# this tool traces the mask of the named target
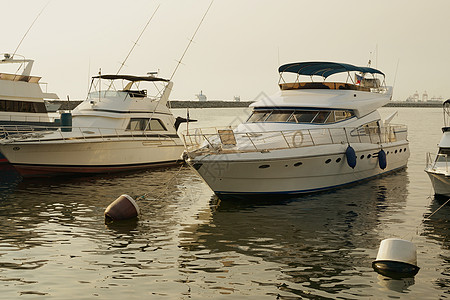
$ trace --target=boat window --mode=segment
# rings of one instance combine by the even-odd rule
[[[148,123],[148,119],[146,118],[132,118],[129,123],[127,127],[127,130],[136,131],[142,131],[146,128]]]
[[[275,109],[273,110],[255,110],[252,114],[247,121],[248,123],[261,122],[278,122],[301,123],[305,123],[324,124],[333,123],[345,120],[350,118],[354,116],[354,112],[347,110],[299,110]]]
[[[164,125],[161,121],[162,120],[156,119],[151,119],[150,122],[150,128],[146,130],[157,131],[167,131],[166,127]]]
[[[295,121],[293,122],[300,123],[310,123],[318,113],[317,111],[295,111],[292,117]]]
[[[254,111],[250,117],[247,122],[253,123],[254,122],[263,122],[271,112],[272,111]]]
[[[0,100],[0,111],[11,112],[17,112],[38,113],[46,113],[47,111],[45,105],[45,103],[41,102],[16,101],[8,100]]]
[[[330,113],[330,111],[319,111],[316,116],[313,120],[312,122],[315,123],[325,123]]]
[[[127,127],[127,130],[136,131],[167,131],[167,130],[163,123],[159,119],[139,118],[131,118],[129,123]],[[149,121],[150,119],[150,123],[149,125]]]
[[[450,148],[439,148],[439,154],[436,159],[437,162],[447,162],[447,157],[449,157],[450,155]]]
[[[354,116],[353,112],[351,111],[341,110],[343,111],[334,111],[335,118],[335,122],[337,122],[348,119]]]
[[[292,111],[278,110],[274,110],[266,120],[266,122],[286,122],[292,114]]]

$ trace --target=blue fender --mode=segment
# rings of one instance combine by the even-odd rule
[[[382,148],[378,153],[378,160],[379,166],[383,171],[387,166],[387,159],[385,151]]]
[[[347,164],[353,169],[355,168],[356,164],[356,158],[357,160],[356,154],[354,149],[349,145],[346,150],[345,155],[347,160]]]

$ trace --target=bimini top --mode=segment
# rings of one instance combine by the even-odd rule
[[[95,78],[111,80],[116,80],[120,79],[127,80],[132,82],[143,81],[163,81],[168,82],[169,80],[156,77],[152,76],[144,76],[124,75],[99,75],[97,76],[92,77]]]
[[[348,64],[343,63],[325,62],[298,62],[296,63],[291,63],[280,66],[278,70],[280,73],[285,72],[295,73],[299,75],[317,76],[321,76],[325,78],[331,75],[338,73],[354,71],[358,71],[364,73],[380,74],[384,76],[384,73],[376,69],[368,67],[359,67]]]

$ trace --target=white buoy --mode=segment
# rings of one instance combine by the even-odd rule
[[[137,204],[131,196],[123,194],[108,206],[105,211],[104,214],[107,221],[122,220],[134,218],[138,216],[139,212],[139,208]]]
[[[392,278],[403,278],[412,277],[416,275],[420,268],[417,265],[416,246],[412,243],[405,240],[394,238],[389,238],[381,241],[377,257],[375,261],[372,264],[373,269],[380,274]]]

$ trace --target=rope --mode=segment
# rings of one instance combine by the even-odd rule
[[[431,220],[429,219],[436,213],[443,207],[448,203],[450,202],[450,197],[448,200],[437,209],[423,221],[427,220]]]
[[[175,174],[167,181],[164,184],[165,187],[160,194],[155,197],[154,196],[155,200],[157,200],[161,199],[163,195],[167,192],[169,185],[179,174],[181,171],[185,166],[185,164],[183,163]],[[140,196],[136,196],[135,199],[136,201],[145,199],[157,189],[152,190],[154,191],[148,192]]]

